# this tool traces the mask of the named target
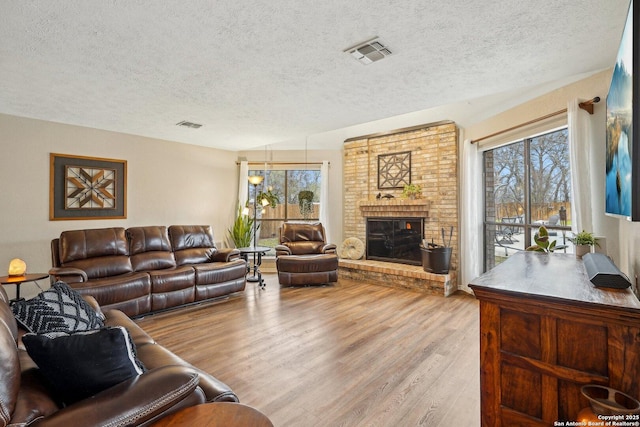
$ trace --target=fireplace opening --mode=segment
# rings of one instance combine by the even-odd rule
[[[420,244],[423,238],[424,222],[424,218],[367,218],[366,237],[367,259],[418,265],[422,265],[422,255],[420,249]]]

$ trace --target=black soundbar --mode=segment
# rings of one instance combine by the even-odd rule
[[[630,287],[631,283],[627,276],[621,272],[609,257],[600,253],[588,253],[582,257],[586,270],[588,276],[591,282],[597,287],[603,287],[620,289],[624,289]]]

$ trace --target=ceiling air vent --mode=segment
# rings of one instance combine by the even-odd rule
[[[344,52],[348,53],[357,60],[363,64],[367,65],[380,60],[392,54],[391,50],[384,45],[377,37],[344,50]]]
[[[182,121],[178,123],[175,125],[179,126],[191,128],[196,129],[202,127],[202,124],[199,124],[187,121]]]

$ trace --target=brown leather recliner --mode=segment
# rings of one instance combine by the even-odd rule
[[[281,226],[279,240],[280,244],[275,247],[279,284],[286,286],[326,284],[338,281],[338,258],[336,254],[336,245],[326,242],[324,226],[320,222],[311,223],[286,222]]]

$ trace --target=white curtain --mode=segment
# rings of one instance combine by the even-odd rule
[[[238,192],[238,205],[245,207],[248,200],[248,184],[249,186],[248,179],[248,161],[241,161],[240,164]]]
[[[590,128],[590,117],[588,113],[579,108],[579,99],[569,101],[567,110],[571,172],[571,187],[572,209],[571,215],[572,227],[572,232],[579,232],[583,230],[593,231],[592,202],[590,183],[590,145],[591,141]]]
[[[329,161],[323,161],[321,168],[320,178],[321,182],[320,197],[320,202],[319,219],[325,229],[327,242],[332,242],[331,235],[331,230],[329,218]]]
[[[480,275],[482,271],[481,262],[483,255],[481,244],[484,240],[482,219],[484,210],[482,203],[482,187],[481,158],[479,154],[477,145],[467,139],[463,142],[461,168],[461,218],[459,266],[461,283],[461,290],[471,293],[471,289],[467,286],[471,280]]]

